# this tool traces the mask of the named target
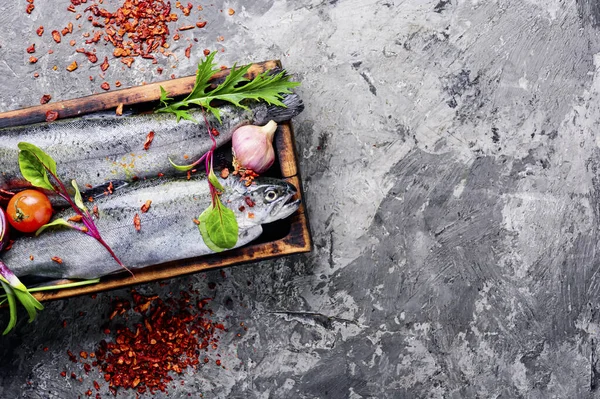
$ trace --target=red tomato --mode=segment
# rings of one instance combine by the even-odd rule
[[[42,226],[50,221],[53,212],[51,204],[47,196],[41,192],[34,190],[24,190],[14,195],[9,202],[6,210],[9,223],[16,229],[22,232],[29,233],[34,232]]]

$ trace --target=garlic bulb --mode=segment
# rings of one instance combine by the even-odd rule
[[[275,159],[275,153],[272,144],[275,132],[277,128],[277,123],[271,120],[264,126],[245,125],[235,130],[232,137],[232,147],[234,159],[234,165],[239,168],[249,169],[257,173],[262,173],[271,167]]]

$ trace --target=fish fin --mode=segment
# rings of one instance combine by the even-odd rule
[[[265,115],[257,115],[256,122],[260,125],[264,124],[271,120],[277,122],[281,122],[289,120],[301,113],[304,109],[304,105],[298,94],[288,94],[283,97],[282,102],[287,107],[283,107],[272,105],[267,106]]]

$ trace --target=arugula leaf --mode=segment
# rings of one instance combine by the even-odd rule
[[[238,68],[236,64],[231,68],[230,74],[226,77],[225,81],[212,90],[209,82],[211,77],[219,70],[213,61],[216,52],[212,52],[198,66],[195,84],[190,94],[183,100],[169,104],[166,91],[161,87],[161,102],[164,106],[154,111],[161,113],[172,113],[177,116],[177,120],[183,119],[194,120],[186,109],[192,105],[200,106],[210,112],[221,122],[219,109],[210,105],[215,100],[225,101],[242,108],[248,109],[242,102],[246,100],[264,101],[270,104],[285,107],[281,100],[284,94],[291,93],[291,89],[299,85],[299,82],[290,81],[290,76],[283,71],[275,75],[270,75],[268,71],[258,75],[255,79],[249,80],[245,76],[251,66],[250,64]]]

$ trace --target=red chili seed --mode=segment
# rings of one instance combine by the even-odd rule
[[[104,90],[108,91],[109,89],[110,91],[110,86],[108,82],[103,82],[100,87]]]
[[[51,99],[52,98],[51,95],[47,94],[45,94],[41,97],[40,101],[40,105],[41,103],[42,105],[48,103]]]
[[[32,12],[35,8],[34,4],[28,4],[26,8],[26,10],[27,14],[31,14]]]
[[[32,44],[26,49],[27,53],[31,53],[30,54],[35,52],[35,43]]]
[[[32,56],[29,57],[29,62],[33,64],[37,62],[39,60],[36,57]]]
[[[190,58],[192,46],[192,44],[190,44],[187,48],[186,46],[185,52],[185,56],[188,58]]]
[[[62,371],[60,374],[61,377],[66,377],[67,372],[66,371]]]
[[[211,53],[209,49],[204,49],[203,52],[204,55],[207,56],[211,54],[209,53]]]
[[[44,31],[44,27],[42,26],[40,26],[36,31],[37,35],[41,37],[43,35]]]
[[[50,110],[46,112],[46,119],[45,117],[46,122],[50,122],[55,121],[58,117],[59,116],[58,112],[51,110]]]
[[[207,22],[205,21],[200,21],[196,23],[196,26],[199,28],[204,28],[206,26]]]

